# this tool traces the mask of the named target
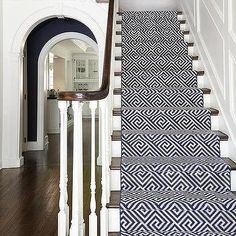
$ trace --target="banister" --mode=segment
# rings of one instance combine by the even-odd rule
[[[114,0],[109,0],[109,7],[108,14],[107,27],[106,38],[105,49],[104,60],[103,71],[102,82],[101,86],[98,90],[92,91],[82,91],[78,92],[72,91],[63,91],[58,93],[58,100],[71,101],[90,101],[99,100],[103,99],[107,97],[109,93],[110,79],[111,59],[112,42],[113,24],[114,4]]]

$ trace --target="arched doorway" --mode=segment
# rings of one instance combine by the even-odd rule
[[[59,113],[56,95],[52,96],[51,92],[55,93],[66,90],[70,91],[83,90],[95,90],[99,88],[98,51],[98,47],[95,41],[92,40],[88,37],[82,34],[71,32],[58,35],[53,38],[45,45],[40,54],[38,64],[39,68],[38,73],[38,122],[38,129],[40,131],[41,136],[38,135],[38,140],[44,141],[44,145],[47,144],[47,134],[54,134],[59,133]],[[84,116],[90,113],[85,103],[84,105]],[[68,114],[70,116],[68,125],[72,125],[72,116]],[[47,90],[48,94],[45,94]]]
[[[1,109],[4,110],[2,132],[2,151],[1,149],[2,168],[10,168],[19,167],[24,164],[24,159],[22,155],[22,141],[23,137],[22,133],[23,121],[23,102],[24,98],[23,87],[23,74],[24,46],[27,38],[32,30],[38,25],[44,21],[54,17],[61,16],[61,11],[57,13],[55,8],[53,7],[49,8],[44,8],[27,16],[23,17],[19,24],[15,24],[10,27],[11,31],[6,33],[10,33],[14,32],[14,37],[8,37],[12,39],[5,47],[3,54],[4,58],[3,71],[3,79],[4,89],[2,92],[2,96],[6,98]],[[106,12],[96,4],[88,3],[88,5],[92,5],[88,8],[80,7],[63,6],[63,15],[66,17],[71,18],[84,23],[93,33],[96,38],[99,50],[99,79],[101,82],[101,73],[103,65],[106,22]],[[92,12],[100,12],[102,19],[96,21]]]
[[[47,76],[46,67],[46,58],[51,48],[61,41],[67,39],[74,39],[81,40],[87,43],[99,54],[98,46],[95,37],[89,28],[80,22],[70,19],[63,19],[53,18],[46,21],[37,26],[31,33],[26,41],[27,47],[27,97],[27,108],[28,112],[27,121],[27,132],[23,131],[28,135],[21,140],[27,140],[27,150],[43,150],[47,141],[47,134],[45,127],[46,115],[47,89],[45,81]]]

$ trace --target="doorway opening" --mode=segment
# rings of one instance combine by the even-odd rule
[[[49,52],[46,57],[46,63],[45,67],[47,74],[45,79],[47,91],[47,110],[46,112],[47,114],[45,122],[46,134],[58,134],[60,130],[59,113],[57,101],[57,96],[58,92],[63,91],[76,91],[97,90],[99,86],[99,75],[98,56],[96,51],[91,45],[84,41],[79,39],[69,39],[61,41],[51,48]],[[73,113],[70,105],[68,111],[68,128],[73,125]],[[83,109],[83,115],[85,118],[90,117],[89,103],[85,103]]]
[[[97,73],[100,76],[98,68],[101,68],[101,53],[98,49],[98,45],[95,37],[91,30],[84,24],[76,20],[69,18],[57,19],[59,18],[50,18],[37,26],[32,30],[27,39],[25,44],[24,63],[24,87],[24,110],[22,107],[23,115],[21,122],[21,135],[23,152],[27,151],[44,150],[48,142],[47,129],[48,117],[47,110],[48,96],[61,90],[88,89],[92,81],[99,80]],[[99,65],[97,69],[92,69],[92,62],[88,61],[90,68],[86,68],[86,79],[92,79],[88,82],[83,80],[81,76],[83,68],[80,69],[80,81],[76,81],[73,59],[76,63],[77,60],[72,57],[77,54],[83,54],[88,57],[88,54],[93,55]],[[55,68],[55,75],[50,71],[53,65]],[[57,131],[54,126],[49,133]],[[88,74],[89,71],[98,71],[94,74]],[[51,73],[51,79],[49,84],[49,74]],[[93,82],[93,88],[97,84]],[[52,76],[56,77],[54,82]]]

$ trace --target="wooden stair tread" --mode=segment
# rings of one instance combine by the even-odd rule
[[[186,24],[186,20],[179,20],[179,23],[182,24]],[[122,24],[122,21],[121,20],[117,20],[116,23],[117,24]]]
[[[115,88],[113,91],[113,94],[116,95],[121,95],[121,90],[123,89],[119,88]],[[201,91],[202,89],[203,94],[210,94],[211,93],[211,89],[207,88],[200,88]]]
[[[194,45],[194,43],[192,42],[187,42],[188,47],[193,47]],[[115,47],[122,47],[122,43],[115,43]]]
[[[187,30],[183,30],[185,31],[182,31],[184,35],[189,35],[190,33],[191,32]],[[116,31],[116,35],[122,35],[122,32],[120,31]]]
[[[122,60],[122,56],[115,56],[115,61],[121,61]],[[199,58],[200,57],[193,55],[195,56],[191,56],[192,58],[192,60],[198,60]]]
[[[108,236],[120,236],[120,232],[110,232],[109,231]]]
[[[218,110],[214,108],[208,108],[206,109],[210,110],[211,114],[211,116],[218,116],[219,114],[219,110]],[[121,116],[121,108],[113,108],[113,116]]]
[[[121,161],[121,157],[112,157],[110,168],[112,170],[120,170]]]
[[[108,208],[119,208],[120,200],[120,191],[111,191],[110,200],[110,201],[107,205]]]
[[[120,170],[121,161],[121,157],[113,157],[112,160],[110,168],[112,170]],[[229,158],[224,158],[225,162],[231,167],[231,170],[236,170],[236,163],[232,160]]]
[[[204,71],[197,71],[197,76],[202,76],[206,73]],[[121,76],[121,72],[114,72],[114,76]]]
[[[177,11],[177,15],[182,15],[184,13],[181,11]],[[116,13],[119,15],[122,15],[124,13],[121,11]]]
[[[221,142],[222,141],[228,141],[229,138],[228,135],[220,131],[214,130],[211,131],[218,136],[219,136]],[[111,136],[113,142],[114,141],[121,141],[121,131],[119,130],[114,130]]]
[[[187,30],[183,30],[185,31],[182,31],[184,35],[189,35],[190,33],[191,32]]]
[[[108,208],[119,208],[120,202],[120,191],[111,191],[110,200],[110,201],[107,205]],[[236,192],[234,191],[231,192],[236,195]]]

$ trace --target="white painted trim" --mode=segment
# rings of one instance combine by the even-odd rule
[[[40,53],[38,60],[38,93],[37,114],[37,141],[33,142],[28,142],[28,150],[43,150],[45,146],[44,139],[46,138],[44,138],[46,134],[44,120],[45,122],[45,100],[47,99],[46,94],[46,87],[45,78],[44,73],[45,75],[45,69],[46,57],[53,46],[54,46],[58,43],[63,40],[70,39],[78,39],[86,42],[93,47],[93,48],[98,54],[98,46],[96,42],[87,36],[83,34],[75,32],[65,32],[67,33],[62,33],[57,35],[49,40],[44,46]]]
[[[56,17],[62,17],[60,16],[71,18],[81,22],[87,26],[93,33],[95,37],[99,41],[98,44],[102,43],[101,42],[100,39],[102,38],[100,37],[96,37],[102,33],[103,40],[105,40],[105,32],[106,28],[102,29],[100,25],[97,23],[96,18],[94,18],[85,11],[83,9],[75,8],[71,6],[65,6],[67,5],[63,6],[63,15],[61,12],[61,8],[59,12],[54,6],[48,7],[43,8],[39,10],[25,19],[21,26],[15,34],[11,46],[11,51],[20,53],[24,44],[25,44],[27,38],[31,31],[39,24],[48,19]],[[97,5],[97,6],[93,4],[94,9],[90,9],[94,11],[99,5]]]
[[[9,159],[5,160],[4,161],[4,165],[3,163],[2,168],[17,168],[21,167],[24,163],[24,157],[21,155],[15,162],[14,164],[12,161],[12,160],[16,158]]]

